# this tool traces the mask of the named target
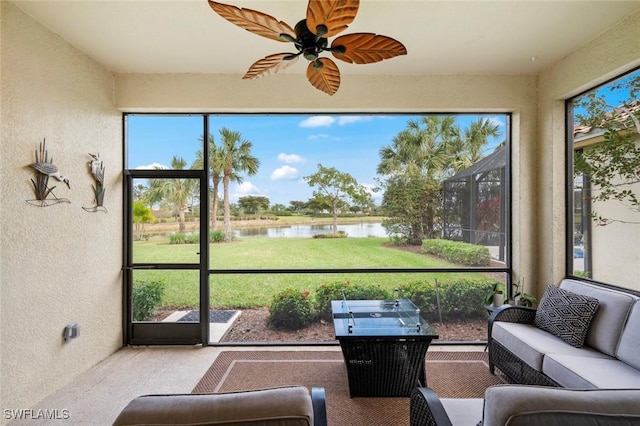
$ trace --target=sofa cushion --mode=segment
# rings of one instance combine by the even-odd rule
[[[541,300],[535,316],[534,324],[538,327],[555,335],[571,345],[575,347],[582,347],[584,343],[588,330],[599,303],[597,299],[575,293],[550,285],[549,284]]]
[[[484,425],[510,425],[514,426],[539,424],[550,425],[610,425],[637,424],[640,419],[640,390],[575,390],[549,387],[516,385],[499,385],[490,387],[485,391]],[[561,413],[561,424],[553,420],[554,416],[546,416],[542,413]],[[598,416],[602,423],[593,423],[593,416]],[[540,423],[534,422],[539,414],[544,422]],[[581,422],[586,418],[592,418],[588,423]],[[619,421],[627,419],[627,423]]]
[[[621,333],[632,306],[638,298],[630,294],[577,280],[569,279],[563,279],[560,284],[560,288],[580,294],[586,295],[598,299],[599,303],[598,309],[591,323],[585,342],[585,344],[611,356],[616,356],[617,348]]]
[[[563,387],[569,388],[586,389],[596,388],[601,389],[609,389],[613,388],[624,389],[640,389],[640,370],[631,367],[623,362],[612,357],[601,358],[585,357],[572,355],[548,354],[544,358],[542,371]]]
[[[126,406],[114,422],[114,426],[143,425],[229,425],[233,424],[269,426],[313,426],[313,409],[309,391],[301,385],[252,391],[211,394],[194,394],[148,395],[135,398]]]
[[[636,369],[640,370],[640,302],[636,302],[634,305],[630,315],[622,333],[617,353],[617,358],[623,361]]]
[[[586,347],[578,348],[571,346],[559,338],[545,331],[530,324],[503,322],[498,321],[493,323],[492,334],[492,338],[521,359],[527,364],[538,371],[542,371],[543,358],[546,353],[553,353],[568,354],[578,356],[603,358],[607,356],[591,348]]]
[[[481,398],[454,398],[456,399],[442,398],[440,400],[452,424],[458,426],[477,426],[482,419],[483,404],[484,400]]]

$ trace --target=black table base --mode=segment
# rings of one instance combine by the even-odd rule
[[[408,397],[413,389],[418,386],[426,386],[425,357],[430,341],[422,339],[418,340],[387,340],[381,341],[369,339],[345,339],[340,341],[347,371],[350,397]]]

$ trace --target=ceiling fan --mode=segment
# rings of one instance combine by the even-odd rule
[[[210,7],[223,18],[236,25],[258,35],[281,42],[292,42],[298,53],[278,53],[269,55],[253,63],[242,79],[252,79],[280,71],[295,63],[302,56],[309,61],[306,72],[309,82],[316,88],[330,95],[336,93],[340,84],[340,72],[335,62],[329,58],[319,56],[324,52],[331,52],[335,58],[349,63],[362,64],[374,63],[407,53],[405,46],[393,38],[372,33],[354,33],[335,38],[330,45],[328,39],[345,30],[355,18],[359,5],[359,0],[309,0],[305,19],[300,20],[293,29],[288,24],[262,12],[208,0]]]

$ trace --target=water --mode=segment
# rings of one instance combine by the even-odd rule
[[[332,227],[329,223],[324,225],[296,225],[277,227],[264,227],[243,229],[239,229],[234,231],[236,237],[241,238],[255,237],[272,238],[310,238],[314,235],[332,233]],[[386,232],[381,223],[361,223],[357,224],[350,224],[338,225],[338,231],[342,231],[346,233],[348,237],[362,238],[371,237],[387,237]]]

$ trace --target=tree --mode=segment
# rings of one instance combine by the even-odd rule
[[[191,199],[193,191],[195,187],[195,182],[190,179],[151,179],[147,193],[147,198],[152,205],[159,202],[164,203],[168,203],[177,208],[179,224],[179,232],[185,232],[186,227],[185,224],[186,220],[185,213],[187,209],[187,202]],[[171,162],[171,168],[175,170],[184,170],[186,166],[186,161],[181,157],[174,156]]]
[[[488,119],[481,117],[471,123],[469,127],[464,129],[462,133],[462,139],[463,143],[462,148],[459,152],[454,152],[453,155],[462,154],[459,156],[465,160],[455,168],[456,172],[467,168],[474,164],[484,157],[484,148],[487,146],[489,137],[496,137],[501,136],[500,125]]]
[[[295,212],[301,213],[303,211],[307,208],[307,202],[293,200],[295,201],[290,201],[290,209]]]
[[[209,153],[209,173],[212,179],[211,218],[211,230],[216,229],[218,208],[219,204],[219,185],[222,179],[222,159],[221,150],[216,146],[213,135],[208,135]],[[191,167],[193,169],[202,170],[204,167],[204,155],[202,150],[198,150],[196,153],[196,158]],[[203,142],[203,137],[201,137],[199,141]]]
[[[133,219],[135,226],[136,239],[141,240],[143,236],[144,228],[144,223],[152,223],[156,220],[151,211],[151,209],[146,206],[140,201],[133,201]]]
[[[387,180],[381,184],[385,190],[383,197],[383,206],[389,217],[383,224],[390,233],[400,233],[413,244],[419,244],[423,238],[431,238],[435,236],[437,219],[440,214],[441,207],[442,181],[449,171],[453,158],[451,147],[460,141],[460,133],[453,116],[442,116],[428,115],[408,122],[407,128],[394,137],[392,145],[381,148],[380,153],[381,160],[377,169],[378,174],[386,176]]]
[[[431,179],[426,179],[418,173],[390,176],[384,183],[384,191],[382,203],[383,208],[388,217],[382,223],[389,234],[402,236],[409,244],[420,245],[424,238],[435,238],[437,227],[435,222],[436,212],[439,208],[441,201],[441,185],[438,181]]]
[[[255,214],[261,211],[268,210],[270,203],[268,197],[260,196],[250,196],[240,197],[238,201],[238,206],[246,213],[251,214]]]
[[[617,105],[610,105],[607,99],[607,90],[593,92],[579,100],[575,108],[577,112],[575,116],[576,125],[582,125],[592,129],[601,129],[603,137],[603,141],[592,147],[574,151],[574,175],[584,174],[590,182],[590,200],[594,202],[602,202],[615,199],[634,212],[640,213],[640,198],[636,191],[640,182],[640,99],[640,76],[636,73],[610,86],[610,92],[625,93],[626,98]],[[599,225],[605,225],[617,222],[622,223],[640,224],[640,218],[636,221],[623,220],[615,217],[604,217],[594,208],[591,212],[591,217]]]
[[[333,219],[332,228],[333,234],[337,233],[337,218],[339,210],[343,207],[348,207],[351,202],[363,206],[369,203],[371,196],[365,187],[357,182],[355,178],[347,173],[341,172],[332,167],[325,167],[318,163],[318,172],[303,178],[310,186],[315,188],[313,194],[316,199],[326,202],[330,207]]]
[[[277,214],[278,213],[286,212],[287,211],[287,207],[284,205],[280,203],[277,203],[272,206],[271,205],[270,211]]]
[[[231,242],[232,238],[232,234],[230,218],[230,202],[229,185],[232,180],[241,184],[242,180],[240,173],[246,172],[249,176],[257,173],[260,163],[260,161],[250,153],[253,145],[250,141],[244,140],[239,132],[230,130],[224,127],[219,131],[221,136],[220,156],[220,160],[222,175],[224,198],[224,224],[225,242]]]

